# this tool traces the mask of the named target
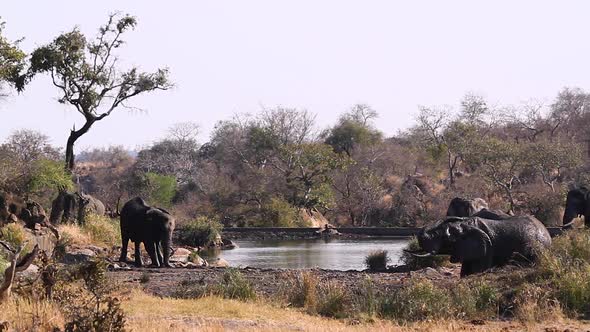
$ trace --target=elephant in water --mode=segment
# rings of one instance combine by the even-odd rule
[[[145,248],[149,255],[152,262],[152,266],[160,267],[161,266],[170,267],[169,258],[171,255],[172,236],[175,226],[175,218],[166,210],[147,205],[143,199],[137,197],[128,201],[123,207],[120,214],[120,222],[122,242],[120,261],[127,262],[127,252],[129,239],[135,243],[135,266],[142,266],[142,262],[140,250],[140,244],[143,243]]]
[[[60,192],[57,198],[53,200],[50,218],[50,222],[56,224],[62,222],[69,222],[77,220],[81,224],[85,222],[85,218],[90,212],[99,215],[105,215],[105,205],[99,200],[91,195],[75,192],[76,193]]]
[[[550,246],[551,242],[550,234],[542,223],[532,216],[516,216],[501,220],[495,220],[476,217],[469,217],[465,218],[453,217],[438,222],[421,230],[417,237],[423,253],[413,252],[408,252],[419,257],[434,255],[450,255],[453,263],[462,263],[461,276],[482,272],[492,267],[505,265],[515,256],[531,261],[536,260],[538,249]]]
[[[574,219],[579,217],[584,216],[584,222],[586,227],[590,227],[590,190],[586,187],[582,187],[570,190],[567,195],[566,204],[565,210],[563,218],[563,224],[562,228],[567,229],[573,228]]]
[[[458,217],[470,217],[474,216],[479,217],[486,219],[490,219],[499,220],[508,218],[512,217],[510,215],[498,210],[490,210],[486,201],[480,198],[468,199],[460,197],[455,197],[457,198],[452,199],[450,203],[447,211],[446,216],[451,217],[451,216]]]

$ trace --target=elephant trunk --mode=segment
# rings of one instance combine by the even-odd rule
[[[566,208],[563,218],[562,228],[563,228],[567,229],[572,228],[574,218],[578,217],[578,212],[573,209],[569,208]]]
[[[170,235],[165,237],[162,242],[163,260],[163,265],[167,267],[170,267],[169,259],[171,254],[172,237],[172,233]]]

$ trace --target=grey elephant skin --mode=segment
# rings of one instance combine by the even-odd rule
[[[426,251],[426,255],[442,254],[451,256],[450,260],[454,263],[462,263],[461,276],[482,272],[490,268],[507,264],[511,259],[524,257],[529,261],[535,261],[539,248],[548,247],[551,243],[551,238],[547,230],[541,222],[532,216],[517,216],[502,220],[495,220],[476,217],[460,218],[456,217],[448,218],[433,225],[423,228],[417,237],[422,250]]]
[[[172,241],[172,236],[175,225],[175,218],[164,209],[148,206],[143,199],[137,197],[128,201],[122,208],[120,218],[120,222],[122,241],[122,245],[120,261],[127,262],[127,256],[128,242],[133,241],[135,245],[135,266],[142,266],[142,262],[140,248],[142,242],[152,262],[152,266],[161,267],[159,266],[171,267],[169,260]]]
[[[53,200],[50,218],[50,222],[54,224],[76,221],[80,223],[84,223],[86,217],[90,212],[98,215],[105,215],[105,206],[100,200],[90,195],[76,192],[72,193],[66,192],[60,192],[57,197]]]
[[[569,229],[573,228],[573,223],[574,219],[584,215],[584,222],[586,227],[590,227],[590,190],[586,187],[582,187],[573,189],[568,192],[567,197],[565,210],[563,218],[563,229]]]
[[[503,220],[512,216],[501,211],[495,210],[490,210],[486,201],[480,198],[469,199],[461,197],[457,197],[452,199],[449,205],[446,215],[449,217],[453,216],[456,217],[473,217],[471,216],[480,217],[486,219]]]

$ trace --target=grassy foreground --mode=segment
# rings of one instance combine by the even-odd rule
[[[126,329],[130,331],[212,331],[237,330],[260,331],[365,331],[369,329],[376,331],[502,331],[510,330],[527,331],[542,331],[548,328],[577,330],[589,327],[584,322],[564,319],[547,323],[531,323],[496,321],[480,321],[468,322],[460,320],[448,320],[419,322],[402,325],[386,320],[377,320],[365,322],[338,320],[309,315],[297,309],[281,308],[260,302],[244,302],[216,297],[205,297],[198,299],[180,299],[160,298],[146,294],[139,290],[133,290],[124,296],[122,307],[126,314]],[[36,325],[38,331],[51,331],[55,326],[63,327],[64,319],[56,305],[45,301],[33,301],[15,299],[0,305],[0,320],[11,322],[10,328],[19,331],[32,331]]]

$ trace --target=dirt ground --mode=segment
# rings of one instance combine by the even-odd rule
[[[265,297],[272,298],[283,293],[290,277],[301,271],[309,271],[318,276],[321,281],[337,281],[343,284],[346,288],[353,289],[360,287],[369,277],[377,290],[385,292],[392,288],[397,287],[406,279],[418,274],[441,283],[448,282],[459,277],[459,267],[450,268],[428,269],[419,271],[400,273],[374,273],[359,271],[339,271],[318,269],[298,270],[247,268],[240,269],[241,274],[254,286],[256,293]],[[215,284],[220,280],[225,272],[225,268],[196,268],[192,269],[182,268],[137,268],[132,267],[128,270],[117,270],[109,272],[109,277],[118,284],[129,286],[141,286],[147,293],[163,297],[170,296],[179,286],[183,282],[194,284]]]

